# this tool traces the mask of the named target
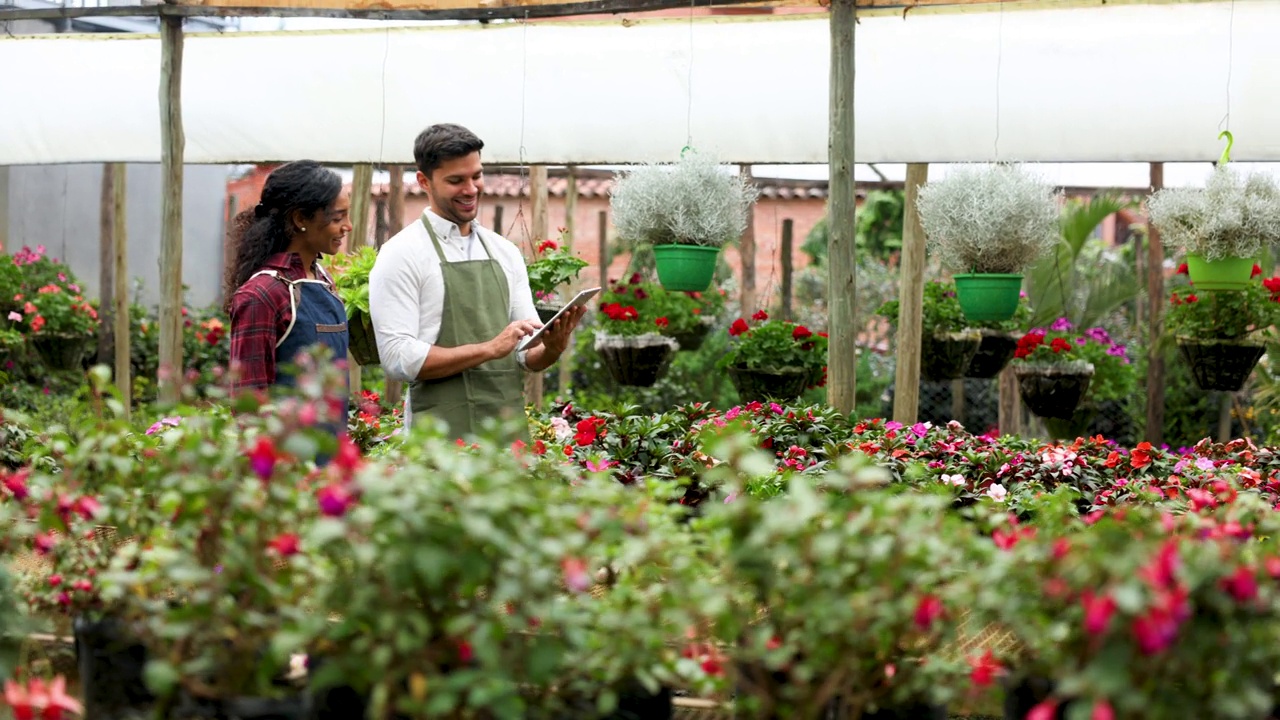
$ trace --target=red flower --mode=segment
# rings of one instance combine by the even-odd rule
[[[605,433],[605,422],[602,418],[596,417],[590,417],[578,422],[576,426],[575,443],[579,446],[584,446],[591,445],[598,437],[602,437]]]
[[[655,325],[661,328],[665,328],[669,326],[669,321],[667,317],[660,317],[655,320]]]
[[[1150,442],[1141,442],[1133,451],[1130,456],[1130,465],[1136,470],[1146,466],[1151,462],[1150,454],[1153,448]]]
[[[467,664],[471,662],[473,658],[473,649],[469,642],[462,640],[457,642],[457,647],[460,663]]]
[[[982,687],[990,686],[994,681],[996,674],[1003,668],[995,658],[991,650],[987,649],[983,655],[967,658],[971,669],[970,680],[975,686]]]
[[[537,247],[537,252],[542,253],[548,251],[553,251],[558,249],[557,243],[551,240],[543,240]]]
[[[1198,297],[1194,294],[1189,294],[1185,299],[1185,303],[1194,303],[1198,301]]]
[[[347,434],[343,433],[339,439],[338,451],[333,461],[333,466],[340,470],[343,480],[350,480],[352,476],[363,463],[360,451]]]
[[[1187,263],[1183,262],[1178,267],[1175,274],[1189,274],[1189,269]]]
[[[914,623],[921,632],[928,632],[934,621],[943,615],[944,609],[942,601],[934,595],[926,594],[919,599],[914,615]]]
[[[1260,276],[1262,274],[1262,270],[1259,264],[1254,264],[1252,268],[1251,274],[1251,278]]]
[[[763,310],[758,310],[752,315],[752,319],[758,321],[762,322],[768,320],[768,314]]]
[[[290,533],[284,533],[279,535],[269,542],[269,546],[273,551],[277,553],[282,557],[290,557],[298,553],[300,544],[299,538],[296,534]]]
[[[812,332],[802,325],[798,325],[793,329],[792,336],[794,340],[803,340],[812,336]]]
[[[544,441],[540,440],[536,440],[533,447],[533,452],[537,455],[545,455],[547,449]]]
[[[745,320],[739,318],[734,321],[729,329],[729,334],[732,336],[738,336],[748,332],[749,331],[749,327]]]
[[[317,493],[317,498],[322,514],[329,517],[343,517],[354,502],[352,496],[342,485],[332,483],[320,489]]]
[[[23,500],[30,495],[25,483],[30,471],[26,467],[13,473],[0,473],[0,484],[12,494],[16,500]]]
[[[1225,578],[1221,581],[1223,589],[1239,603],[1245,603],[1253,600],[1257,597],[1258,589],[1257,580],[1251,567],[1241,566],[1229,577]]]
[[[1069,352],[1073,347],[1070,342],[1063,338],[1055,338],[1051,344],[1051,350],[1055,353]]]

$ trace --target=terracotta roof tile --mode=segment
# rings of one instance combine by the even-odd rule
[[[753,182],[760,191],[761,197],[773,199],[825,199],[827,195],[827,181],[793,180],[769,178],[754,178]],[[485,176],[485,195],[492,197],[528,197],[530,193],[529,175],[507,172],[487,172]],[[577,183],[579,197],[608,197],[613,184],[612,174],[578,176]],[[553,197],[564,197],[568,186],[568,179],[562,175],[558,176],[548,177],[548,192]],[[415,183],[405,182],[406,195],[421,195],[425,192]],[[389,185],[384,183],[374,184],[372,189],[375,196],[387,195]]]

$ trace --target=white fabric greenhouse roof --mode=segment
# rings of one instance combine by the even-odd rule
[[[688,142],[731,163],[825,163],[828,158],[829,32],[827,18],[725,19],[564,24],[528,23],[297,33],[242,33],[187,37],[183,91],[187,163],[229,163],[313,158],[334,163],[411,162],[412,138],[430,122],[451,121],[469,126],[486,140],[486,163],[607,164],[673,160]],[[1218,131],[1228,126],[1236,136],[1233,160],[1280,161],[1280,3],[1271,0],[861,17],[857,32],[857,158],[858,162],[1079,161],[1209,161],[1221,153]],[[159,160],[159,40],[154,36],[90,36],[0,38],[0,156],[0,164]]]

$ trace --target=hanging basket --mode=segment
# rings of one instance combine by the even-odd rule
[[[47,334],[40,333],[29,336],[32,345],[46,367],[53,370],[69,371],[83,369],[83,364],[91,349],[94,339],[92,335]]]
[[[380,359],[370,316],[362,311],[356,309],[350,316],[348,321],[349,351],[353,359],[361,366],[368,367],[380,365]]]
[[[978,350],[970,361],[965,377],[987,379],[996,377],[1007,365],[1012,358],[1017,348],[1017,337],[1009,333],[988,330],[984,330],[980,332],[982,338]]]
[[[1177,343],[1180,353],[1190,366],[1197,386],[1204,391],[1214,390],[1233,392],[1241,390],[1265,351],[1265,345],[1256,342],[1195,340],[1190,338],[1179,337]]]
[[[922,337],[921,358],[921,379],[932,381],[949,380],[963,377],[982,341],[981,335],[976,330],[957,333],[933,334]]]
[[[701,348],[709,334],[714,322],[707,320],[700,320],[693,330],[676,333],[662,333],[666,336],[675,339],[679,345],[678,349],[682,351],[695,351]]]
[[[1207,260],[1197,253],[1188,253],[1186,257],[1189,278],[1197,291],[1210,290],[1245,290],[1251,281],[1252,268],[1256,262],[1254,258],[1230,257],[1214,260]]]
[[[717,264],[720,251],[719,247],[677,244],[658,245],[653,248],[659,282],[667,291],[700,292],[705,291],[710,287]]]
[[[651,387],[666,371],[679,346],[674,339],[653,333],[636,336],[620,336],[598,333],[595,337],[595,349],[601,356],[612,378],[621,385],[637,387]]]
[[[538,314],[540,320],[544,325],[549,323],[562,308],[562,306],[554,306],[542,303],[536,303],[535,308]]]
[[[755,401],[762,402],[774,401],[789,402],[796,401],[813,382],[813,374],[807,370],[796,368],[768,369],[754,369],[738,366],[730,366],[728,370],[730,378],[738,393],[741,402],[746,403]]]
[[[967,320],[971,323],[1002,322],[1011,319],[1017,310],[1023,277],[1019,274],[1002,274],[975,273],[954,275],[958,302]]]
[[[1053,365],[1018,365],[1014,371],[1019,382],[1020,394],[1023,401],[1034,414],[1042,418],[1070,419],[1087,392],[1094,372],[1093,364],[1085,362],[1073,362]]]

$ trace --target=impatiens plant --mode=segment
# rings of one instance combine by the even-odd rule
[[[19,314],[22,319],[16,324],[28,332],[34,334],[85,336],[94,332],[98,324],[98,314],[93,302],[86,300],[79,294],[65,289],[57,283],[50,283],[36,289],[34,293],[26,296]]]

